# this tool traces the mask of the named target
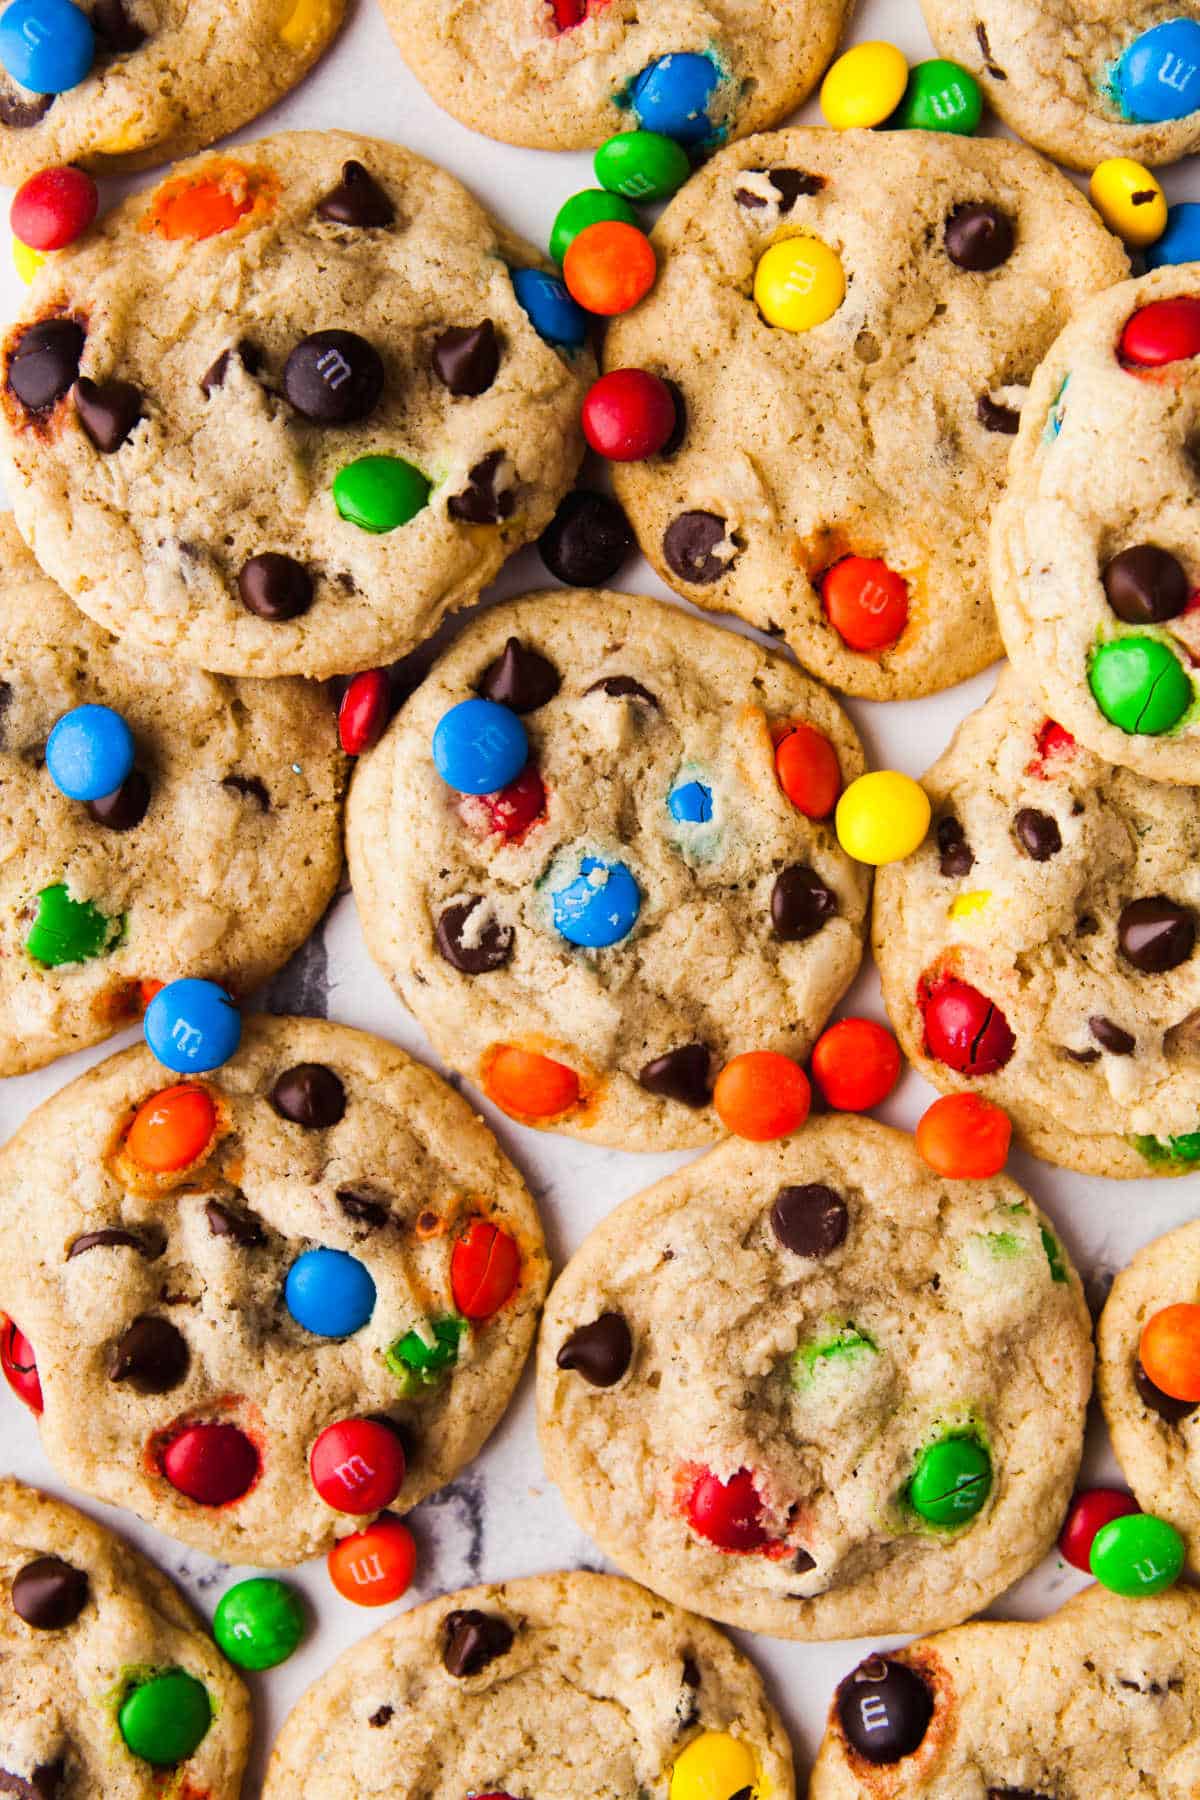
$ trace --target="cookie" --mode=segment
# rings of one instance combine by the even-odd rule
[[[0,1075],[14,1075],[101,1040],[138,1017],[155,984],[189,976],[205,977],[241,994],[250,993],[286,962],[314,929],[334,892],[341,866],[341,800],[345,767],[329,700],[308,683],[217,679],[116,641],[80,613],[39,570],[6,514],[0,520],[0,795],[4,848],[0,861]],[[136,742],[135,771],[111,799],[93,804],[71,800],[52,782],[43,760],[48,736],[59,717],[86,703],[110,706],[131,726]]]
[[[1167,5],[1122,5],[1119,0],[985,0],[967,5],[964,0],[920,0],[926,23],[939,52],[966,67],[979,81],[992,108],[1012,130],[1036,148],[1071,167],[1088,171],[1105,158],[1126,157],[1144,164],[1170,163],[1200,147],[1200,8],[1188,0]]]
[[[383,9],[402,54],[435,101],[463,123],[504,142],[548,149],[581,149],[601,144],[614,134],[641,126],[678,135],[690,144],[715,144],[770,126],[802,104],[831,58],[849,8],[848,0],[788,0],[769,9],[750,12],[735,0],[673,0],[650,11],[633,0],[475,0],[452,10],[428,0],[383,0]],[[674,108],[667,118],[660,117],[664,104]]]
[[[147,167],[202,149],[258,116],[293,88],[323,53],[341,25],[346,0],[76,0],[41,9],[48,31],[34,39],[21,29],[30,10],[27,0],[14,0],[0,11],[0,180],[14,186],[48,165],[74,163],[105,174]],[[38,91],[38,84],[54,83],[54,91]]]
[[[1181,1800],[1195,1785],[1200,1768],[1200,1600],[1194,1590],[1178,1589],[1154,1597],[1125,1601],[1096,1586],[1076,1596],[1050,1618],[1036,1623],[977,1622],[866,1660],[839,1685],[809,1787],[810,1800],[909,1800],[1044,1800],[1060,1795],[1101,1795],[1122,1800]]]
[[[1200,536],[1188,502],[1194,480],[1194,442],[1200,416],[1200,283],[1189,265],[1162,269],[1090,299],[1058,337],[1036,373],[1011,457],[1008,489],[994,517],[991,551],[993,589],[1006,648],[1025,681],[1059,722],[1096,754],[1159,781],[1200,784],[1200,707],[1195,670],[1200,658]]]
[[[1078,1468],[1092,1365],[1090,1326],[1078,1279],[1038,1208],[1011,1179],[945,1181],[923,1164],[909,1138],[870,1119],[827,1116],[778,1144],[727,1143],[619,1207],[584,1241],[551,1291],[538,1348],[538,1411],[544,1461],[574,1516],[618,1565],[670,1599],[740,1627],[800,1640],[931,1629],[966,1618],[1035,1565],[1052,1545]]]
[[[175,1586],[132,1547],[72,1507],[8,1477],[0,1480],[0,1651],[5,1675],[0,1687],[0,1791],[34,1800],[66,1800],[103,1795],[105,1800],[159,1800],[164,1792],[238,1800],[251,1729],[248,1694]]]
[[[864,770],[859,740],[834,701],[784,660],[653,600],[596,591],[557,591],[488,610],[474,619],[355,773],[348,810],[348,851],[367,946],[445,1057],[515,1118],[624,1148],[671,1148],[710,1143],[721,1131],[710,1103],[712,1083],[728,1056],[754,1048],[804,1057],[859,965],[870,877],[839,848],[830,817],[838,787]],[[474,714],[454,714],[467,701],[514,736],[513,777],[482,776],[487,791],[458,793],[438,770],[442,737]],[[830,781],[807,817],[778,784],[772,738],[794,726]]]
[[[384,1041],[327,1022],[248,1018],[238,1055],[211,1078],[169,1085],[149,1051],[138,1048],[109,1059],[42,1104],[0,1154],[0,1305],[6,1315],[4,1373],[36,1412],[50,1461],[81,1491],[129,1507],[169,1534],[228,1561],[288,1565],[325,1550],[387,1505],[405,1511],[441,1486],[475,1455],[503,1412],[525,1360],[548,1273],[540,1226],[529,1192],[470,1108],[429,1071]]]
[[[536,1795],[542,1800],[577,1800],[579,1794],[644,1795],[651,1800],[686,1794],[728,1800],[738,1791],[794,1800],[792,1761],[786,1735],[751,1663],[707,1622],[659,1602],[627,1580],[577,1570],[472,1588],[409,1610],[345,1653],[298,1702],[273,1748],[263,1800],[284,1800],[302,1790],[306,1800],[364,1800],[385,1790],[395,1800],[459,1800],[463,1794]]]
[[[1117,1458],[1143,1509],[1169,1521],[1185,1538],[1191,1570],[1200,1570],[1200,1439],[1197,1401],[1177,1399],[1151,1378],[1141,1361],[1142,1333],[1153,1318],[1166,1309],[1182,1305],[1194,1309],[1200,1296],[1200,1223],[1190,1222],[1144,1246],[1116,1277],[1097,1328],[1097,1389]],[[1162,1374],[1156,1361],[1151,1361],[1156,1374]]]
[[[582,316],[528,247],[498,226],[450,176],[400,147],[339,132],[288,133],[195,161],[108,212],[90,234],[43,269],[1,353],[0,445],[18,525],[44,567],[98,623],[140,645],[222,673],[329,676],[397,658],[426,636],[445,611],[473,599],[510,552],[544,529],[575,473],[583,446],[578,411],[594,366],[588,350],[544,342],[517,292],[551,331],[573,330]]]
[[[1002,488],[1009,440],[1035,369],[1077,299],[1122,277],[1126,256],[1073,186],[1020,145],[930,133],[796,129],[750,140],[721,153],[679,192],[652,234],[660,271],[652,296],[609,329],[606,367],[644,367],[677,385],[680,425],[663,455],[614,467],[615,487],[646,554],[664,580],[697,605],[738,616],[786,640],[808,670],[851,694],[891,700],[943,689],[982,668],[1001,653],[985,569],[987,521]],[[793,323],[768,324],[754,293],[772,313]]]

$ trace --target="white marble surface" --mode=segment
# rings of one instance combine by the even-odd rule
[[[338,45],[300,92],[241,136],[287,127],[349,127],[397,139],[442,163],[477,192],[509,225],[542,244],[562,199],[593,181],[587,155],[515,150],[476,136],[437,110],[402,64],[373,0],[351,0],[350,22]],[[504,1424],[469,1472],[410,1517],[420,1548],[419,1577],[402,1605],[481,1578],[497,1579],[558,1567],[603,1566],[597,1550],[572,1521],[542,1470],[537,1448],[531,1385],[528,1375]],[[1070,1175],[1016,1155],[1011,1169],[1051,1214],[1096,1296],[1140,1244],[1194,1215],[1200,1205],[1200,1176],[1174,1182],[1116,1183]],[[605,1151],[526,1130],[490,1113],[501,1138],[538,1196],[557,1265],[608,1210],[685,1159]],[[384,1034],[432,1061],[425,1039],[365,955],[352,897],[347,896],[270,996],[275,1010],[308,1009]],[[246,1798],[257,1795],[267,1750],[288,1706],[342,1649],[377,1626],[394,1608],[369,1613],[339,1599],[318,1561],[295,1573],[311,1604],[312,1630],[302,1650],[283,1668],[254,1679],[259,1736]],[[743,1636],[769,1681],[794,1737],[801,1793],[834,1682],[863,1652],[859,1644],[801,1646]],[[980,703],[993,682],[992,672],[932,700],[887,706],[851,703],[875,766],[892,766],[919,775],[944,745],[958,720]],[[133,1538],[179,1579],[206,1615],[237,1573],[180,1547],[125,1514],[84,1502]],[[853,40],[888,37],[915,60],[932,53],[916,0],[864,0],[851,33]],[[65,1491],[40,1451],[33,1419],[5,1393],[0,1397],[1,1467],[57,1491]],[[34,1104],[104,1054],[99,1051],[64,1061],[36,1075],[0,1083],[0,1137],[7,1136]],[[1083,1580],[1054,1556],[996,1605],[1000,1616],[1032,1617],[1052,1609]],[[922,1079],[909,1072],[881,1112],[889,1121],[911,1127],[932,1096]],[[535,553],[525,552],[505,571],[496,593],[516,593],[547,580]],[[882,1016],[877,979],[868,968],[842,1008]],[[1091,1480],[1116,1473],[1101,1426],[1093,1427],[1084,1474]],[[1169,199],[1200,195],[1200,179],[1188,165],[1164,173]],[[627,566],[620,585],[668,597],[644,563]],[[0,314],[11,317],[23,292],[6,261],[0,276]],[[812,103],[800,117],[818,119]]]

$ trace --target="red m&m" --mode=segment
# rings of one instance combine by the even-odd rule
[[[1181,296],[1151,302],[1132,313],[1122,330],[1118,350],[1120,360],[1128,366],[1148,368],[1159,367],[1200,355],[1200,298]]]
[[[648,371],[636,368],[614,370],[595,382],[584,399],[581,416],[585,438],[592,449],[609,459],[623,462],[640,460],[659,453],[675,431],[677,419],[675,400],[667,383]]]
[[[341,1513],[362,1514],[375,1512],[391,1504],[403,1485],[407,1463],[398,1432],[379,1419],[355,1418],[335,1422],[320,1433],[310,1452],[310,1476],[323,1502]]]
[[[390,687],[387,675],[382,669],[372,669],[356,675],[346,689],[338,710],[338,730],[341,747],[347,755],[359,755],[370,749],[378,740],[387,724],[390,701]]]
[[[971,1076],[982,1076],[996,1072],[1008,1063],[1016,1042],[1003,1012],[981,991],[956,977],[943,975],[924,988],[919,997],[924,1020],[926,1047],[931,1055],[951,1069]]]
[[[834,564],[821,579],[820,588],[827,617],[848,647],[861,652],[878,652],[894,644],[904,631],[908,618],[908,586],[905,580],[880,559],[849,555]]]
[[[12,1392],[35,1414],[43,1413],[44,1403],[34,1350],[31,1344],[12,1319],[0,1313],[0,1367]]]
[[[761,1549],[770,1541],[762,1519],[762,1503],[750,1471],[742,1468],[724,1482],[709,1470],[701,1470],[683,1496],[684,1512],[692,1529],[720,1550],[732,1553],[750,1553]]]
[[[256,1482],[260,1468],[258,1451],[246,1434],[230,1422],[205,1421],[188,1426],[170,1440],[161,1453],[161,1468],[168,1482],[182,1495],[200,1505],[213,1506],[227,1505],[242,1498]]]
[[[451,1258],[451,1288],[456,1308],[467,1319],[482,1320],[493,1316],[511,1296],[517,1285],[520,1273],[520,1255],[514,1239],[491,1222],[476,1218],[455,1244]]]
[[[505,787],[481,799],[487,809],[491,830],[512,842],[519,842],[530,827],[545,815],[546,795],[544,785],[536,769],[530,764]]]
[[[1108,1488],[1098,1488],[1078,1493],[1073,1499],[1059,1538],[1059,1548],[1065,1560],[1084,1573],[1091,1573],[1090,1556],[1093,1541],[1100,1530],[1115,1519],[1139,1513],[1140,1509],[1131,1495],[1120,1490]]]
[[[332,1585],[342,1597],[358,1605],[377,1606],[388,1604],[401,1597],[410,1585],[415,1568],[416,1552],[414,1541],[407,1527],[398,1519],[384,1516],[362,1530],[341,1539],[328,1554],[327,1565]]]
[[[12,203],[10,222],[15,237],[22,243],[40,252],[50,252],[64,248],[82,235],[94,221],[99,206],[96,183],[83,170],[70,166],[44,169],[28,179],[18,190]]]

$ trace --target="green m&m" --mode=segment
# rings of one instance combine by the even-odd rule
[[[122,934],[123,920],[109,917],[91,902],[71,900],[67,887],[60,883],[41,890],[37,897],[38,906],[34,924],[26,940],[26,949],[32,958],[48,968],[89,960],[111,949]]]
[[[903,99],[887,123],[890,127],[946,132],[965,135],[976,131],[982,118],[983,102],[980,87],[971,74],[955,62],[944,59],[929,59],[911,68]]]
[[[305,1614],[298,1592],[275,1578],[258,1577],[239,1582],[222,1596],[213,1618],[213,1634],[224,1655],[237,1666],[256,1671],[274,1667],[292,1656],[304,1634]]]
[[[604,143],[595,153],[594,166],[596,177],[604,188],[629,200],[648,201],[664,198],[674,193],[689,176],[690,166],[686,152],[675,140],[656,132],[640,130],[615,135]]]
[[[408,1332],[384,1353],[384,1360],[406,1395],[417,1391],[420,1386],[434,1385],[444,1373],[457,1363],[461,1340],[467,1328],[464,1320],[451,1316],[426,1322]]]
[[[992,1464],[987,1449],[973,1437],[958,1436],[943,1439],[930,1445],[922,1452],[908,1490],[908,1499],[914,1510],[928,1522],[941,1526],[957,1526],[979,1512],[987,1500],[992,1484]]]
[[[799,1346],[791,1358],[791,1384],[799,1389],[805,1388],[820,1375],[841,1367],[848,1368],[860,1363],[864,1359],[878,1354],[878,1346],[869,1335],[848,1324],[841,1327],[834,1336]]]
[[[642,222],[633,207],[618,194],[601,189],[588,189],[571,196],[558,211],[552,227],[549,244],[550,255],[561,265],[571,243],[578,234],[591,225],[603,221],[620,221],[642,230]]]
[[[333,482],[333,501],[342,518],[366,531],[377,534],[390,532],[407,523],[426,506],[432,484],[420,471],[402,458],[384,455],[367,455],[340,469]]]
[[[1092,655],[1088,672],[1090,690],[1103,716],[1127,734],[1157,735],[1167,731],[1179,721],[1193,702],[1193,686],[1178,657],[1167,644],[1154,637],[1128,634],[1098,645]]]
[[[172,1766],[191,1756],[206,1735],[212,1721],[212,1705],[204,1684],[181,1668],[172,1668],[144,1679],[132,1688],[118,1710],[118,1726],[129,1751],[155,1766]]]
[[[1095,1534],[1089,1556],[1091,1572],[1102,1585],[1123,1597],[1147,1597],[1162,1592],[1179,1578],[1185,1562],[1185,1546],[1179,1533],[1166,1521],[1149,1514],[1135,1513],[1111,1520]]]

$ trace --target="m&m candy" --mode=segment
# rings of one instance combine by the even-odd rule
[[[133,735],[123,717],[107,706],[90,704],[78,707],[60,717],[49,734],[45,749],[46,769],[58,789],[70,799],[85,802],[101,800],[119,789],[133,769],[135,750]]]
[[[77,86],[88,75],[95,57],[95,35],[88,16],[69,0],[13,0],[0,17],[0,64],[16,83],[37,94],[59,94]]]
[[[584,227],[570,242],[563,260],[564,280],[573,299],[590,313],[608,318],[630,311],[653,287],[657,269],[655,254],[647,236],[638,225],[618,220],[602,220]]]
[[[1200,297],[1177,296],[1150,302],[1130,315],[1122,330],[1118,346],[1118,355],[1121,362],[1130,367],[1159,367],[1200,356]]]
[[[57,967],[87,960],[106,953],[120,940],[124,926],[124,917],[110,918],[91,901],[72,898],[65,884],[55,883],[39,892],[34,923],[25,941],[25,948],[33,960],[47,967]]]
[[[356,675],[347,686],[338,709],[338,729],[340,746],[347,755],[362,755],[377,742],[387,724],[390,705],[390,684],[385,670],[371,669]]]
[[[680,823],[689,824],[707,823],[713,818],[713,800],[711,788],[697,780],[689,780],[676,785],[668,794],[668,810],[671,817]]]
[[[717,65],[705,55],[688,52],[670,54],[653,60],[633,82],[629,93],[632,107],[642,127],[686,145],[698,144],[713,134],[713,125],[707,109],[720,80]]]
[[[619,194],[602,189],[584,190],[570,197],[559,210],[552,226],[549,245],[551,257],[561,266],[568,249],[581,231],[599,222],[620,222],[641,232],[640,220],[633,207]]]
[[[244,1496],[255,1483],[260,1469],[259,1452],[247,1435],[232,1423],[223,1421],[201,1421],[186,1427],[168,1442],[161,1455],[162,1473],[176,1491],[200,1505],[219,1506],[231,1504]]]
[[[411,1532],[400,1520],[384,1516],[362,1530],[341,1539],[328,1554],[327,1567],[333,1587],[344,1598],[358,1605],[375,1606],[386,1605],[401,1597],[410,1585],[415,1570],[416,1551]]]
[[[1097,1488],[1078,1493],[1072,1501],[1058,1541],[1060,1551],[1066,1561],[1084,1573],[1089,1573],[1091,1549],[1097,1533],[1114,1519],[1137,1513],[1140,1509],[1130,1494],[1112,1488]]]
[[[30,1342],[12,1319],[0,1313],[0,1368],[11,1391],[35,1414],[39,1414],[45,1409],[34,1349]]]
[[[632,930],[640,912],[641,896],[636,880],[625,863],[589,856],[582,859],[579,875],[551,895],[555,929],[569,942],[587,948],[607,947],[621,940]]]
[[[954,1526],[965,1522],[978,1513],[986,1502],[992,1486],[992,1465],[988,1450],[971,1437],[948,1437],[930,1445],[922,1452],[908,1488],[908,1499],[914,1510],[929,1523],[941,1526]]]
[[[539,270],[515,268],[510,273],[516,298],[539,336],[551,346],[574,349],[583,347],[587,339],[588,321],[586,313],[571,296],[562,280]]]
[[[757,1796],[758,1767],[754,1753],[744,1742],[725,1731],[704,1730],[692,1740],[675,1760],[670,1776],[669,1800],[731,1800],[734,1795]]]
[[[12,242],[12,258],[14,267],[20,279],[27,285],[32,283],[41,267],[45,264],[46,254],[31,248],[14,235]]]
[[[714,1084],[712,1102],[723,1125],[735,1135],[754,1141],[772,1141],[798,1130],[807,1118],[811,1103],[811,1091],[807,1076],[793,1059],[776,1052],[754,1051],[736,1056],[723,1066]]]
[[[353,1418],[335,1422],[324,1429],[313,1443],[309,1461],[311,1480],[321,1499],[336,1511],[354,1514],[373,1513],[389,1505],[401,1490],[406,1472],[406,1458],[398,1432],[379,1419]]]
[[[320,1247],[305,1251],[292,1264],[285,1279],[284,1297],[287,1308],[295,1322],[314,1335],[335,1339],[346,1338],[361,1329],[371,1319],[376,1299],[376,1286],[370,1272],[359,1259],[342,1250]]]
[[[850,555],[837,560],[820,579],[819,585],[825,614],[848,648],[865,653],[882,651],[898,641],[908,621],[908,583],[881,559]]]
[[[1193,684],[1176,653],[1159,638],[1129,634],[1100,644],[1093,652],[1088,667],[1089,688],[1103,716],[1127,734],[1160,735],[1175,726],[1194,702]]]
[[[1143,1370],[1157,1388],[1174,1400],[1200,1403],[1200,1304],[1181,1302],[1162,1308],[1148,1320],[1141,1333],[1139,1359]]]
[[[513,1237],[491,1222],[477,1217],[457,1241],[451,1255],[451,1291],[457,1311],[467,1320],[478,1321],[490,1318],[504,1306],[518,1286],[521,1267],[520,1253]]]
[[[337,512],[342,519],[372,534],[386,534],[409,522],[426,506],[432,485],[423,473],[402,458],[385,455],[368,455],[357,459],[339,470],[333,481],[332,495]]]
[[[533,825],[546,816],[546,791],[540,776],[534,767],[528,765],[516,778],[496,793],[485,796],[484,803],[487,809],[491,830],[510,842],[519,842]]]
[[[1004,1013],[982,991],[956,977],[945,974],[926,987],[919,997],[924,1022],[926,1050],[936,1059],[957,1072],[973,1076],[992,1074],[1008,1064],[1016,1044]]]
[[[1179,119],[1200,109],[1200,22],[1186,17],[1166,20],[1138,35],[1123,51],[1110,78],[1113,96],[1125,118],[1135,123],[1155,123]]]
[[[651,372],[633,367],[611,371],[597,380],[584,398],[581,417],[585,437],[591,449],[613,461],[636,461],[658,454],[674,434],[677,424],[676,402],[669,386]]]
[[[143,1023],[146,1041],[161,1064],[178,1073],[203,1073],[219,1067],[237,1052],[241,1034],[241,1017],[229,994],[215,983],[189,977],[164,985],[147,1006]]]
[[[736,1553],[747,1553],[759,1550],[770,1541],[762,1519],[762,1503],[750,1471],[742,1468],[725,1481],[709,1470],[700,1470],[683,1500],[685,1516],[694,1531],[721,1550]]]
[[[484,699],[476,698],[458,703],[437,722],[432,741],[432,757],[439,774],[449,786],[462,793],[478,795],[495,793],[512,781],[523,769],[530,753],[526,731],[517,714],[509,708]]]
[[[1119,157],[1104,160],[1094,169],[1089,186],[1089,194],[1093,204],[1110,230],[1135,247],[1145,247],[1160,237],[1167,224],[1167,206],[1162,188],[1151,172],[1129,158]]]
[[[580,1082],[576,1072],[563,1063],[541,1054],[510,1045],[499,1045],[487,1057],[484,1072],[484,1088],[489,1097],[506,1112],[514,1116],[540,1120],[562,1115],[577,1105],[580,1095]]]
[[[838,840],[845,852],[859,862],[877,866],[904,859],[920,846],[928,830],[931,814],[930,802],[922,786],[911,778],[895,771],[876,771],[858,777],[842,794],[836,806],[835,823]]]
[[[169,1174],[191,1167],[199,1161],[212,1142],[217,1122],[216,1104],[207,1089],[196,1084],[184,1083],[162,1090],[149,1098],[138,1107],[125,1138],[124,1149],[136,1166],[152,1174]]]
[[[1176,265],[1200,260],[1200,202],[1186,201],[1168,207],[1166,227],[1161,236],[1145,249],[1145,262],[1148,270],[1167,265]]]
[[[780,787],[797,810],[809,818],[823,819],[833,811],[841,788],[841,773],[836,751],[825,735],[806,723],[798,721],[786,724],[775,745],[775,770]]]
[[[10,222],[15,237],[29,248],[44,253],[63,249],[82,235],[94,221],[98,208],[98,194],[95,181],[84,171],[70,165],[45,169],[30,177],[17,191],[12,204]]]
[[[914,66],[909,74],[905,91],[898,107],[889,122],[892,127],[937,131],[968,135],[977,129],[982,118],[983,100],[979,84],[967,70],[953,61],[938,58],[924,61]]]
[[[869,41],[855,46],[837,58],[826,73],[820,89],[819,102],[827,123],[836,129],[870,128],[881,123],[891,115],[902,99],[908,79],[908,63],[900,50],[887,42]]]
[[[793,332],[808,331],[829,319],[839,308],[845,296],[845,276],[838,254],[819,238],[797,235],[772,244],[759,259],[755,270],[753,294],[760,313],[767,325]]]
[[[1011,1121],[1001,1108],[972,1093],[959,1093],[940,1097],[930,1106],[917,1124],[915,1136],[916,1147],[923,1160],[941,1176],[951,1179],[983,1179],[999,1173],[1006,1163],[1011,1139]]]
[[[674,139],[656,131],[639,130],[620,133],[607,140],[595,153],[594,166],[596,177],[605,189],[634,201],[650,201],[668,197],[682,185],[691,171],[686,151]]]
[[[245,1580],[228,1589],[217,1605],[213,1620],[213,1637],[228,1660],[243,1668],[258,1671],[277,1666],[289,1658],[298,1647],[305,1629],[305,1614],[299,1592],[276,1578],[259,1577]]]
[[[461,1344],[468,1328],[465,1320],[453,1317],[425,1321],[410,1330],[386,1351],[384,1360],[405,1394],[416,1392],[423,1386],[434,1386],[457,1363]]]
[[[155,1767],[168,1767],[184,1761],[194,1753],[208,1732],[213,1717],[211,1700],[203,1683],[182,1668],[172,1668],[149,1676],[135,1685],[120,1705],[116,1720],[127,1749]]]
[[[1119,1595],[1132,1598],[1154,1596],[1174,1584],[1182,1572],[1186,1558],[1184,1542],[1178,1531],[1166,1521],[1137,1511],[1113,1519],[1098,1530],[1092,1542],[1089,1558],[1090,1571],[1102,1585]]]
[[[812,1058],[813,1081],[828,1105],[840,1111],[862,1111],[880,1103],[891,1092],[899,1078],[901,1066],[900,1050],[892,1033],[875,1021],[861,1018],[847,1018],[837,1022],[822,1033],[813,1049]]]

